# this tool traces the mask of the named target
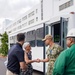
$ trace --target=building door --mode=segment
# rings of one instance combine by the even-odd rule
[[[61,17],[60,19],[61,29],[61,41],[60,45],[65,49],[67,48],[66,43],[66,39],[67,31],[68,23],[67,19]]]
[[[66,38],[65,38],[67,34],[67,20],[66,19],[61,17],[60,19],[61,20],[51,25],[51,33],[53,37],[54,42],[62,46],[64,49],[67,48],[66,43]]]

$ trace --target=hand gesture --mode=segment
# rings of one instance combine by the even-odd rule
[[[34,61],[38,63],[40,62],[40,59],[35,59]]]

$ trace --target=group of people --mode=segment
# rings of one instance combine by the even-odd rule
[[[32,60],[32,56],[31,47],[29,42],[25,42],[25,35],[22,33],[17,34],[17,40],[18,42],[10,48],[9,52],[8,53],[8,59],[7,70],[6,75],[32,75],[33,73],[33,68],[31,64],[31,63],[35,62],[39,63],[40,62],[49,62],[47,70],[47,75],[75,75],[75,33],[73,28],[69,33],[68,33],[66,38],[67,42],[66,41],[68,48],[66,50],[62,50],[64,49],[59,45],[55,43],[54,44],[53,37],[50,35],[46,35],[44,39],[41,40],[44,41],[46,46],[49,46],[48,50],[46,51],[47,57],[46,59],[39,59],[39,58]]]

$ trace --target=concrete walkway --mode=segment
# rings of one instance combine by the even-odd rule
[[[0,75],[5,75],[6,73],[6,68],[4,64],[4,61],[7,59],[3,58],[0,58]]]

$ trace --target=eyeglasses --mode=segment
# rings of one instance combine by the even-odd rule
[[[67,38],[67,40],[70,40],[70,38]]]

